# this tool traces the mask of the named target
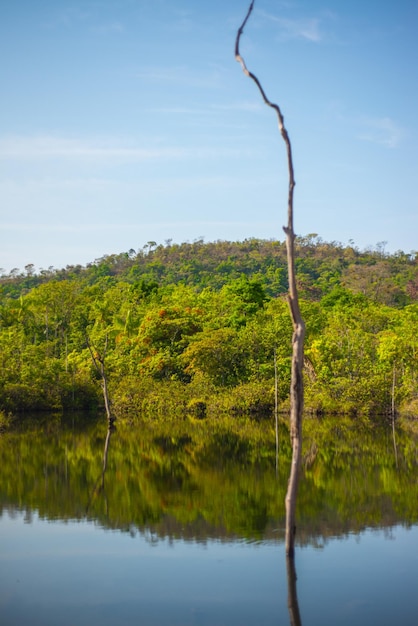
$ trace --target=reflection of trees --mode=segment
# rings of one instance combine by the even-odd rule
[[[276,542],[283,542],[284,499],[291,453],[287,427],[281,423],[278,474],[276,479],[274,424],[256,425],[249,420],[232,419],[225,425],[220,419],[215,422],[142,423],[133,427],[119,423],[117,435],[107,434],[102,420],[92,424],[91,416],[87,422],[58,421],[2,434],[0,440],[0,463],[2,474],[0,485],[0,506],[34,509],[45,519],[95,519],[109,528],[152,528],[156,536],[189,539],[225,538],[236,536]],[[402,421],[397,423],[398,470],[393,452],[391,424],[386,423],[379,428],[369,422],[363,426],[358,420],[338,419],[305,419],[305,444],[304,476],[299,493],[301,517],[297,541],[301,545],[324,545],[329,538],[360,532],[368,527],[386,528],[399,523],[416,523],[418,519],[417,501],[418,497],[418,435],[405,431]]]

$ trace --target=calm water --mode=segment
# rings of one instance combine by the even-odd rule
[[[306,423],[304,473],[299,496],[299,542],[296,558],[297,581],[289,612],[289,585],[283,546],[284,498],[290,454],[286,433],[282,427],[277,472],[269,425],[238,424],[232,429],[219,425],[210,429],[199,424],[119,427],[110,439],[103,473],[104,448],[106,433],[101,424],[55,420],[39,427],[33,424],[0,437],[1,480],[0,485],[0,624],[5,625],[210,625],[263,625],[292,623],[305,625],[416,625],[418,621],[418,491],[417,439],[407,433],[398,431],[396,457],[390,430],[346,422]]]

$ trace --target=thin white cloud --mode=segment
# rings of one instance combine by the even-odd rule
[[[178,115],[176,114],[185,115],[199,115],[208,113],[208,109],[195,108],[181,107],[154,107],[151,109],[143,109],[143,112],[147,113],[162,114],[160,113],[167,114],[171,114]]]
[[[242,151],[237,149],[223,148],[202,148],[175,146],[142,147],[109,142],[91,141],[46,136],[22,137],[12,137],[0,138],[0,159],[15,160],[24,160],[59,159],[114,161],[147,161],[159,159],[200,158],[215,158],[221,156],[227,157],[242,156]]]
[[[39,178],[27,177],[14,179],[12,178],[0,179],[0,197],[10,197],[12,193],[14,199],[21,197],[47,192],[79,190],[85,191],[88,189],[100,189],[107,190],[113,186],[120,184],[120,181],[108,178],[88,177],[90,176],[65,178],[59,176],[57,177],[37,177]]]
[[[324,38],[320,30],[320,19],[315,17],[311,18],[288,18],[273,15],[263,11],[258,11],[258,14],[272,22],[276,23],[279,28],[279,36],[283,39],[300,39],[316,43],[318,43]]]
[[[213,66],[206,70],[192,71],[188,66],[150,66],[142,68],[135,73],[135,78],[150,82],[161,83],[168,83],[177,85],[197,87],[214,88],[219,87],[221,83],[221,68]]]
[[[107,222],[77,223],[51,223],[51,221],[37,222],[11,222],[2,224],[3,231],[18,232],[28,232],[32,233],[37,232],[44,233],[78,233],[100,231],[107,231],[111,232],[117,230],[124,230],[132,228],[137,228],[138,224],[123,223],[119,222],[111,223]]]
[[[68,28],[80,23],[85,23],[91,17],[91,13],[78,7],[66,7],[64,8],[60,8],[48,18],[49,19],[43,23],[44,27],[50,29],[55,29],[63,27]]]
[[[389,116],[374,116],[361,114],[357,115],[346,111],[343,103],[336,101],[330,104],[329,108],[329,112],[338,122],[343,124],[348,127],[357,139],[393,149],[398,147],[401,143],[405,135],[404,129],[393,119]]]
[[[179,189],[206,188],[211,189],[249,187],[257,187],[261,184],[271,184],[270,179],[257,179],[226,176],[183,177],[179,176],[172,177],[163,176],[160,178],[151,180],[139,178],[133,182],[124,180],[93,178],[89,177],[83,178],[48,178],[17,180],[10,179],[0,182],[0,197],[7,198],[13,196],[14,200],[18,198],[38,197],[46,192],[55,193],[62,191],[69,192],[82,192],[86,194],[90,191],[103,191],[107,193],[117,193],[129,190],[153,188],[158,182],[159,188],[159,194],[171,193],[173,189]]]
[[[120,145],[115,145],[98,142],[90,142],[74,139],[45,136],[37,136],[33,137],[9,137],[0,139],[0,159],[12,159],[27,160],[57,158],[82,159],[111,159],[146,160],[164,157],[172,158],[185,156],[186,152],[183,148],[145,148]]]
[[[113,33],[122,33],[125,29],[121,22],[115,21],[116,22],[105,23],[92,27],[92,31],[101,35],[105,35]]]
[[[177,114],[182,115],[211,115],[215,112],[226,112],[231,111],[233,112],[240,111],[253,113],[263,111],[265,110],[265,105],[255,102],[245,101],[241,102],[237,102],[221,104],[210,104],[206,107],[197,107],[193,108],[189,107],[161,107],[149,109],[145,109],[145,112]]]
[[[175,33],[189,33],[195,28],[195,24],[193,20],[186,14],[175,17],[172,21],[167,21],[164,25],[165,30]]]
[[[359,139],[391,148],[397,148],[401,142],[404,135],[404,131],[394,120],[389,117],[379,117],[375,118],[367,117],[363,117],[359,119],[359,125],[363,128],[358,135]]]
[[[243,101],[241,102],[236,102],[228,104],[223,104],[211,105],[211,109],[215,110],[224,111],[236,111],[255,112],[264,111],[266,106],[257,102]]]

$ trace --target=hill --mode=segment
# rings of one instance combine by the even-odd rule
[[[51,268],[35,273],[32,265],[26,265],[24,273],[16,270],[9,274],[0,276],[1,293],[5,296],[19,297],[30,289],[51,280],[69,280],[91,285],[101,278],[106,277],[131,283],[138,281],[155,282],[160,286],[175,284],[191,285],[200,289],[207,287],[219,289],[228,282],[243,275],[260,282],[269,296],[273,297],[287,292],[287,268],[285,243],[273,240],[248,239],[241,242],[218,241],[205,243],[202,239],[191,243],[157,245],[151,241],[140,250],[107,255],[85,266],[69,265],[63,269]],[[375,301],[394,306],[402,306],[418,299],[418,253],[409,254],[399,251],[392,255],[385,253],[383,243],[374,249],[360,250],[353,245],[345,246],[337,242],[325,242],[315,233],[296,239],[298,286],[302,296],[314,300],[319,300],[339,285],[356,293],[361,293]]]
[[[269,413],[274,405],[275,373],[280,407],[287,410],[290,381],[291,325],[286,299],[287,287],[286,249],[283,242],[252,239],[241,242],[185,243],[157,246],[151,241],[139,251],[106,256],[90,264],[35,272],[32,266],[0,278],[0,407],[3,411],[56,410],[98,407],[102,402],[99,368],[105,370],[115,413],[119,416],[137,414],[215,416],[221,411]],[[391,413],[394,409],[415,413],[418,406],[418,255],[386,254],[382,246],[365,252],[311,235],[297,238],[297,275],[302,311],[307,326],[305,370],[306,407],[310,412]]]

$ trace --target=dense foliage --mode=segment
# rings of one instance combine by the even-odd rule
[[[114,410],[118,416],[155,412],[160,415],[187,410],[198,418],[224,409],[259,414],[273,408],[275,358],[281,407],[286,410],[290,383],[291,325],[286,299],[287,281],[285,244],[279,242],[252,239],[237,243],[225,242],[157,245],[151,241],[141,251],[103,257],[84,268],[80,266],[37,272],[28,264],[23,274],[16,270],[0,278],[0,407],[4,412],[37,409],[90,408],[102,403],[100,380],[92,356],[104,361]],[[307,326],[305,376],[307,409],[314,411],[388,413],[393,406],[413,412],[418,408],[418,256],[401,253],[386,255],[383,244],[376,249],[362,252],[352,246],[324,242],[314,234],[297,240],[297,268],[302,310]]]

